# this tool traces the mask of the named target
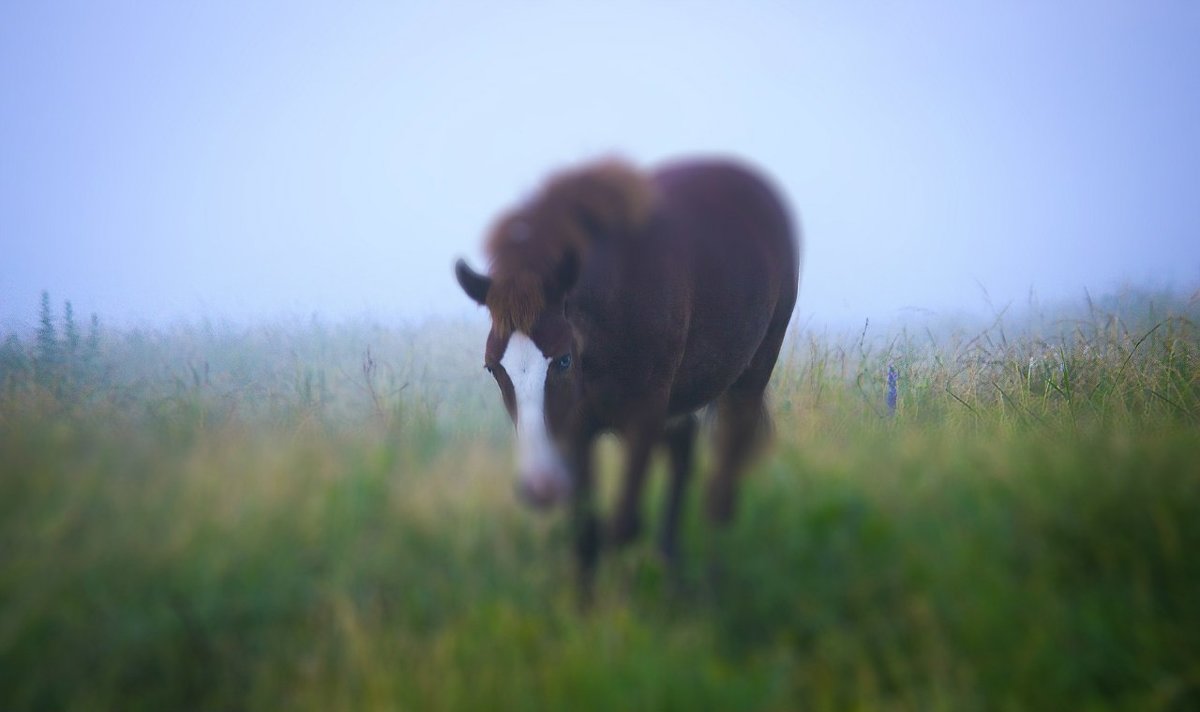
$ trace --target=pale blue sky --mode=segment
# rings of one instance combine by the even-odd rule
[[[1127,282],[1200,285],[1200,4],[1193,2],[885,2],[386,3],[90,2],[8,2],[0,13],[0,323],[32,323],[41,289],[112,320],[293,314],[411,316],[469,310],[450,273],[454,256],[465,255],[481,268],[480,237],[492,217],[565,163],[615,151],[643,163],[696,152],[740,155],[773,175],[804,224],[807,245],[799,314],[821,321],[887,318],[911,309],[982,309],[981,284],[995,302],[1024,301],[1031,288],[1045,298],[1077,298]]]

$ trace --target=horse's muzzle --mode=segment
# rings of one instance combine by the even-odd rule
[[[522,478],[517,482],[516,489],[518,498],[535,509],[546,510],[566,497],[568,489],[566,478],[546,473]]]

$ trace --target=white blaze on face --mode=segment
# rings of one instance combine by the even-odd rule
[[[566,477],[563,462],[547,431],[544,414],[545,382],[551,359],[542,355],[540,350],[529,337],[519,332],[514,332],[511,336],[504,354],[500,362],[512,382],[516,404],[517,466],[521,484],[527,493],[542,501],[555,499],[565,491]]]

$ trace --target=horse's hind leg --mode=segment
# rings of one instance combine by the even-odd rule
[[[706,509],[709,520],[719,525],[731,521],[735,508],[737,477],[749,458],[766,426],[762,392],[744,391],[733,387],[718,399],[715,439],[715,466],[706,491]]]
[[[685,492],[691,476],[694,448],[697,430],[697,417],[692,413],[669,423],[663,435],[670,462],[670,480],[664,504],[664,511],[659,540],[660,551],[667,562],[672,564],[676,563],[678,552],[678,534],[679,524]]]
[[[737,477],[767,433],[769,422],[764,405],[764,394],[785,336],[791,309],[790,301],[784,309],[780,309],[746,370],[717,401],[717,419],[715,437],[715,467],[708,485],[706,506],[708,518],[715,523],[724,524],[731,520],[735,511]]]

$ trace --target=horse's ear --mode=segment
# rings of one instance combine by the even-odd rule
[[[455,265],[455,274],[458,282],[466,294],[478,304],[482,305],[486,303],[487,295],[491,285],[491,279],[472,270],[463,259],[458,259]]]

